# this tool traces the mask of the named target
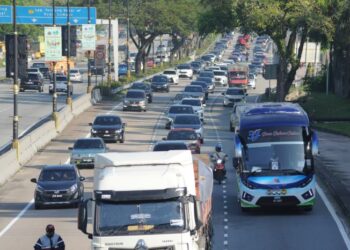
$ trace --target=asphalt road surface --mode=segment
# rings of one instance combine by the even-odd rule
[[[34,156],[32,160],[6,184],[0,188],[0,249],[31,249],[38,237],[43,234],[46,224],[53,223],[65,241],[68,249],[90,249],[90,240],[77,229],[77,209],[61,208],[34,210],[33,203],[34,184],[30,182],[30,178],[37,177],[42,166],[46,164],[55,164],[67,162],[69,155],[68,147],[72,145],[77,138],[88,136],[90,128],[87,124],[93,120],[96,115],[106,113],[119,114],[127,124],[126,131],[126,142],[122,144],[107,144],[111,151],[125,152],[136,151],[147,151],[151,149],[153,143],[166,135],[168,131],[164,129],[164,121],[162,117],[173,96],[182,89],[190,81],[181,79],[179,86],[171,86],[171,93],[154,93],[154,101],[147,112],[122,112],[120,102],[104,102],[91,108],[72,121],[60,135]],[[229,160],[227,167],[228,171],[227,180],[221,185],[215,184],[213,196],[213,211],[214,233],[213,245],[215,250],[232,249],[347,249],[346,244],[336,223],[324,201],[318,196],[314,210],[308,213],[295,210],[271,211],[260,210],[253,213],[242,213],[236,201],[236,182],[234,178],[234,170]],[[213,152],[214,147],[219,140],[222,144],[225,152],[232,158],[234,133],[229,132],[229,114],[231,109],[222,107],[222,88],[217,88],[215,93],[210,95],[207,104],[205,122],[205,142],[201,152],[206,153]],[[254,102],[258,99],[258,94],[263,93],[268,83],[260,78],[257,82],[257,89],[249,92],[249,101]],[[86,177],[85,186],[86,197],[91,196],[93,169],[82,169],[81,174]]]

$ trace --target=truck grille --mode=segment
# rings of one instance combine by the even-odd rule
[[[275,201],[277,200],[273,197],[262,197],[257,201],[257,205],[262,206],[295,206],[299,204],[300,203],[298,199],[294,196],[281,196],[278,202]]]

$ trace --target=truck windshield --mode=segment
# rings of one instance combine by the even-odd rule
[[[231,71],[229,74],[231,79],[244,79],[248,76],[246,76],[246,72],[242,71]]]
[[[253,172],[256,174],[263,174],[267,171],[271,171],[289,173],[302,173],[306,164],[305,145],[303,138],[303,132],[301,127],[283,127],[279,128],[276,127],[272,128],[264,128],[249,130],[241,130],[240,133],[245,139],[246,147],[244,151],[244,167],[246,171]]]
[[[170,201],[154,201],[138,203],[116,203],[98,202],[97,204],[95,220],[96,220],[96,231],[99,236],[104,236],[132,234],[157,233],[177,232],[185,230],[185,220],[183,204],[177,200],[172,200]]]

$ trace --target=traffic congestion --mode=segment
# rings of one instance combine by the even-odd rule
[[[316,130],[311,129],[307,113],[297,104],[282,102],[261,102],[262,95],[273,86],[262,77],[265,63],[275,60],[274,44],[268,35],[248,35],[237,32],[230,32],[217,39],[205,53],[193,60],[165,70],[146,79],[133,82],[117,101],[106,100],[96,104],[73,120],[66,129],[34,156],[6,187],[7,195],[0,210],[8,209],[9,213],[0,222],[5,229],[0,232],[0,243],[7,249],[27,249],[34,245],[34,249],[43,249],[44,244],[56,244],[58,249],[174,249],[342,249],[347,249],[341,233],[333,234],[340,229],[332,215],[316,182],[315,172],[317,168],[314,157],[319,156],[319,141]],[[20,91],[35,90],[53,94],[52,74],[45,64],[35,63],[28,70],[28,78],[22,79]],[[75,89],[68,90],[67,77],[63,71],[56,76],[56,91],[73,94]],[[70,80],[86,88],[83,73],[74,68],[70,70]],[[23,242],[12,240],[24,231],[32,232],[24,235]],[[277,235],[289,236],[291,240],[274,241]],[[323,220],[327,227],[317,228],[318,220]],[[303,247],[297,247],[297,238],[303,242]],[[26,204],[25,208],[16,207],[18,202]],[[46,235],[38,239],[46,225]],[[251,233],[256,235],[255,241],[249,240]],[[47,89],[44,84],[45,80],[50,82]]]

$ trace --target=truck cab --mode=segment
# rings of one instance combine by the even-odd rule
[[[141,245],[147,249],[208,249],[211,241],[211,197],[213,186],[212,169],[207,165],[209,159],[198,154],[194,159],[189,150],[180,150],[178,151],[129,153],[104,153],[96,156],[94,175],[94,190],[92,199],[84,201],[80,206],[78,218],[78,228],[92,239],[92,249],[106,250],[111,249],[138,249]],[[91,201],[93,233],[87,233],[87,221],[88,205]]]

